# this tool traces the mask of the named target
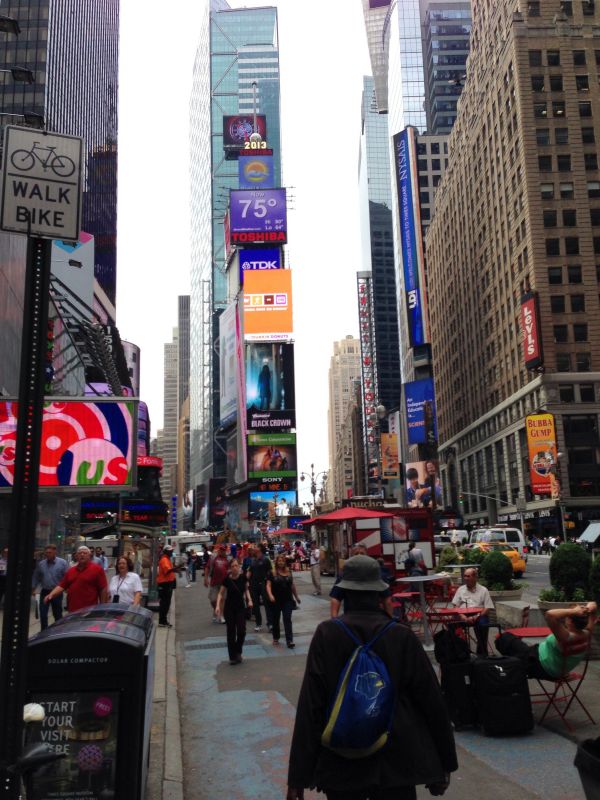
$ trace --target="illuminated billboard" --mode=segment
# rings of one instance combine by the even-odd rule
[[[408,127],[393,137],[399,213],[399,224],[401,243],[402,270],[410,344],[414,347],[428,342],[428,333],[424,270],[424,263],[419,200],[419,189],[417,163],[416,129]]]
[[[523,343],[524,361],[526,369],[534,369],[544,364],[543,353],[537,293],[532,292],[528,292],[521,298],[521,311],[520,316],[521,328],[523,336]]]
[[[246,345],[246,389],[247,427],[249,431],[277,431],[288,430],[295,427],[294,344],[270,343],[251,343]]]
[[[282,188],[257,190],[230,190],[230,235],[232,244],[245,246],[252,245],[281,245],[287,243],[287,225],[286,190]]]
[[[249,497],[249,515],[255,519],[276,519],[277,517],[288,516],[293,511],[297,504],[296,498],[297,496],[296,491],[287,491],[277,492],[267,491],[265,492],[250,492]]]
[[[537,495],[547,495],[556,499],[561,494],[556,473],[557,457],[557,448],[554,417],[551,413],[531,414],[526,417],[526,430],[530,471],[531,491]]]
[[[121,503],[121,521],[152,526],[161,526],[166,524],[168,520],[168,506],[165,502],[150,500],[141,500],[124,498]],[[119,512],[119,500],[102,497],[85,497],[81,499],[80,514],[80,523],[85,524],[96,523],[106,521],[108,513],[116,516]]]
[[[236,343],[236,321],[237,303],[233,302],[223,311],[219,319],[219,362],[220,378],[219,382],[220,402],[220,423],[222,427],[229,425],[236,419],[237,409]]]
[[[136,486],[136,430],[137,402],[120,398],[109,398],[95,400],[48,399],[44,404],[40,456],[39,483],[40,489],[79,488],[115,489]],[[0,489],[10,490],[13,486],[16,446],[18,402],[3,399],[0,403]]]
[[[244,273],[247,271],[264,271],[277,270],[282,268],[282,250],[278,248],[276,249],[243,249],[239,251],[239,280],[240,286],[244,286]]]
[[[292,337],[293,331],[292,302],[292,283],[291,270],[264,271],[247,271],[245,275],[243,300],[244,314],[244,336],[247,341],[287,341]]]
[[[240,152],[238,162],[239,176],[239,189],[261,189],[274,188],[274,156],[256,152],[248,151],[248,153]]]
[[[278,478],[293,477],[297,476],[296,443],[296,435],[292,433],[281,433],[277,434],[248,434],[248,478],[263,478],[274,477]]]
[[[399,464],[398,441],[398,435],[391,433],[381,433],[381,451],[382,477],[384,480],[391,479],[395,479],[399,478]]]
[[[361,355],[363,426],[364,447],[366,456],[366,464],[371,465],[378,463],[378,444],[375,425],[377,400],[378,395],[377,382],[374,320],[373,288],[372,272],[359,272],[357,276],[359,325],[359,331]],[[371,477],[376,478],[375,473]]]
[[[406,505],[410,508],[443,508],[443,504],[441,484],[439,473],[439,462],[433,459],[425,461],[407,463],[405,472],[406,488]]]
[[[427,444],[434,447],[437,441],[436,411],[433,378],[426,378],[421,380],[405,383],[404,388],[407,418],[408,438],[408,444]]]
[[[250,136],[255,130],[255,124],[254,115],[250,114],[241,115],[229,115],[223,116],[223,146],[224,150],[243,150],[245,143],[250,141]],[[266,141],[267,135],[266,116],[259,113],[256,117],[256,131],[260,134],[263,141]]]

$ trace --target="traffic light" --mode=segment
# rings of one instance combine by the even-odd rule
[[[464,495],[461,493],[460,492],[458,497],[459,501],[459,503],[462,507],[464,504]]]

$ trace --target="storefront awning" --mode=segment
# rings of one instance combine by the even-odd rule
[[[593,522],[595,523],[590,523],[584,532],[578,540],[578,542],[582,543],[586,543],[595,544],[600,537],[600,522]]]

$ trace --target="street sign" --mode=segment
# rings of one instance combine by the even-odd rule
[[[78,240],[81,227],[81,179],[83,140],[79,137],[44,132],[28,128],[7,126],[5,130],[2,171],[2,198],[0,214],[0,228],[7,231],[46,238],[55,238],[63,240]]]

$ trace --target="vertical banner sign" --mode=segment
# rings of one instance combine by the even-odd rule
[[[416,143],[416,132],[414,128],[408,127],[393,137],[400,226],[402,266],[409,333],[411,346],[422,345],[428,341],[428,331],[424,273],[424,264],[419,201]]]
[[[237,303],[233,302],[225,309],[219,319],[219,361],[220,379],[219,383],[220,399],[220,425],[224,427],[230,424],[235,420],[237,411],[236,348],[236,321]]]
[[[359,334],[361,349],[362,398],[364,419],[366,466],[366,474],[369,475],[371,465],[378,464],[378,442],[376,438],[375,423],[378,390],[376,377],[374,339],[374,321],[372,295],[372,278],[370,272],[359,272],[357,279],[359,314]]]
[[[243,483],[247,478],[247,456],[245,447],[247,430],[245,375],[244,338],[241,323],[240,313],[238,304],[236,304],[235,322],[236,330],[236,340],[235,344],[236,360],[236,367],[238,422],[238,433],[243,444],[239,449],[242,454],[241,475],[238,476],[238,482]]]
[[[543,353],[537,293],[532,292],[528,292],[521,298],[521,311],[520,318],[523,337],[523,347],[524,361],[526,369],[535,369],[543,364]]]
[[[437,438],[436,411],[433,378],[426,378],[404,384],[408,435],[408,444],[424,444],[435,446]]]
[[[536,495],[558,496],[556,471],[557,459],[557,449],[554,416],[548,413],[530,415],[526,417],[526,429],[530,470],[531,491]]]
[[[390,433],[381,433],[381,440],[382,468],[382,479],[395,479],[399,478],[399,466],[398,443],[398,438],[396,434]]]

